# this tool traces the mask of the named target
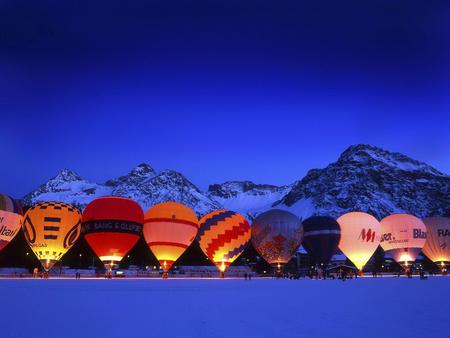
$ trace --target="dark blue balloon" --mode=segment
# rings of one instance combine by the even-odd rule
[[[340,226],[336,220],[327,216],[313,216],[303,221],[304,236],[303,246],[309,255],[312,257],[316,264],[322,264],[327,265],[331,258],[337,251],[341,235]]]

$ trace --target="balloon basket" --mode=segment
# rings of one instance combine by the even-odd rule
[[[169,275],[168,276],[168,272],[163,272],[162,277],[162,279],[168,279]]]

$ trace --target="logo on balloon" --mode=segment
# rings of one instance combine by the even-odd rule
[[[413,238],[416,239],[420,238],[421,239],[425,239],[427,238],[427,234],[426,232],[421,230],[422,229],[413,229]]]
[[[359,239],[360,239],[364,242],[374,242],[375,238],[375,231],[372,231],[372,229],[368,229],[367,232],[365,228],[363,228],[358,238]]]
[[[387,233],[383,234],[381,238],[381,242],[395,240],[395,239],[392,235],[392,233]]]
[[[75,242],[78,238],[80,233],[81,222],[77,222],[69,231],[64,238],[63,245],[65,249],[70,248]]]
[[[438,237],[448,237],[446,236],[450,237],[450,230],[446,229],[438,229]]]
[[[35,242],[36,238],[36,232],[34,226],[31,221],[29,217],[27,216],[24,221],[23,226],[23,231],[26,238],[29,243],[32,244]]]

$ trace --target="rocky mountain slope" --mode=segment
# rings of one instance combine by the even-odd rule
[[[311,169],[306,176],[291,187],[293,188],[274,206],[289,209],[300,215],[321,214],[337,217],[343,213],[354,210],[369,212],[380,219],[392,213],[405,212],[421,217],[432,215],[444,215],[450,213],[450,176],[440,172],[432,167],[401,154],[390,152],[368,145],[358,145],[350,147],[342,153],[338,160],[323,169]]]
[[[153,205],[165,201],[176,201],[184,204],[192,208],[200,215],[222,207],[218,203],[210,199],[181,174],[175,171],[165,170],[158,173],[147,164],[140,164],[126,175],[103,183],[93,183],[83,180],[78,174],[66,169],[34,191],[26,195],[23,199],[24,205],[30,205],[47,200],[57,200],[73,204],[82,209],[96,197],[105,196],[120,196],[135,199],[145,210]]]
[[[23,198],[24,204],[29,205],[46,200],[59,200],[74,204],[83,209],[95,197],[110,195],[130,197],[136,200],[145,209],[159,202],[171,200],[183,203],[194,209],[199,216],[219,208],[227,208],[244,214],[250,218],[273,207],[289,210],[303,218],[315,214],[329,215],[337,217],[343,213],[354,210],[366,211],[380,218],[394,212],[406,212],[422,217],[435,214],[446,215],[450,214],[450,177],[426,164],[415,160],[399,153],[390,152],[370,145],[356,145],[350,147],[342,153],[338,160],[325,168],[310,170],[304,178],[290,185],[284,186],[277,186],[266,184],[258,184],[248,181],[235,181],[209,185],[208,191],[203,192],[179,172],[168,170],[157,172],[147,164],[140,164],[126,175],[100,183],[89,182],[66,168],[56,176]]]

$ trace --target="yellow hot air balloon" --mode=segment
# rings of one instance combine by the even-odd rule
[[[339,249],[346,255],[359,270],[362,270],[377,248],[380,242],[381,236],[381,225],[375,217],[363,212],[350,212],[340,216],[337,220],[341,229],[341,236],[339,245]]]
[[[79,237],[81,229],[81,214],[79,210],[71,205],[61,202],[43,202],[34,206],[27,211],[24,217],[22,228],[28,243],[46,271],[50,270],[55,263],[60,260],[65,253],[70,249]]]

